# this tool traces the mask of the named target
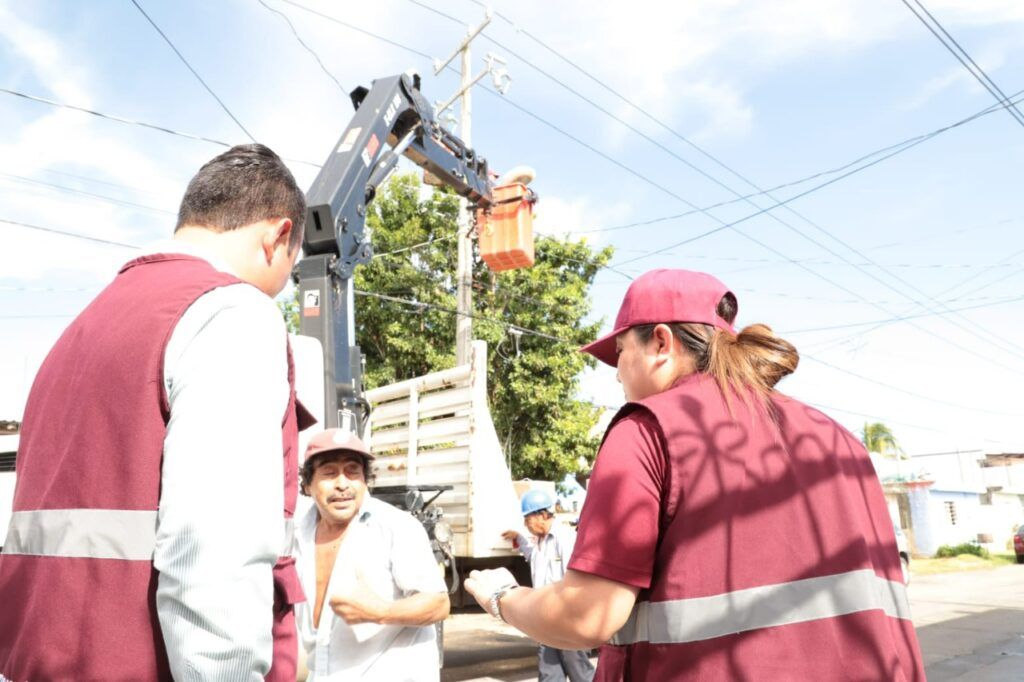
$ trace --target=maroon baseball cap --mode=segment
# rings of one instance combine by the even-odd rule
[[[373,460],[374,456],[365,445],[360,438],[353,433],[343,429],[335,428],[329,428],[315,435],[310,439],[304,455],[304,462],[314,456],[326,452],[340,451],[351,452],[362,455],[366,459]]]
[[[717,308],[723,296],[731,291],[721,282],[709,274],[679,269],[657,269],[645,273],[632,282],[627,291],[619,310],[613,331],[580,349],[612,367],[617,367],[616,337],[630,328],[639,325],[663,323],[702,323],[735,333],[733,325],[718,315]]]

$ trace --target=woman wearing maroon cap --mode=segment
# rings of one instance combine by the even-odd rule
[[[582,349],[617,369],[627,400],[606,433],[594,467],[580,521],[578,539],[564,581],[539,590],[517,587],[506,570],[474,572],[465,584],[483,606],[543,644],[564,649],[601,647],[596,680],[924,680],[921,658],[909,611],[892,524],[874,468],[859,440],[822,413],[774,390],[777,382],[798,367],[796,348],[759,323],[734,332],[737,298],[713,276],[681,270],[655,270],[630,285],[611,333]]]

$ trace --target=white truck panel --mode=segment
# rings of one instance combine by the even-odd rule
[[[479,341],[473,343],[473,358],[470,364],[367,391],[367,398],[373,407],[365,440],[377,457],[375,464],[376,485],[414,485],[433,484],[454,485],[454,490],[442,494],[434,504],[440,506],[454,533],[453,547],[456,557],[484,558],[516,555],[510,543],[500,538],[503,531],[521,526],[518,500],[489,411],[486,394],[486,343]]]

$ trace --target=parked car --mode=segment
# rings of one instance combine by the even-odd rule
[[[1017,529],[1013,537],[1014,547],[1017,564],[1024,564],[1024,522]]]
[[[909,585],[910,577],[910,569],[909,571],[910,559],[909,542],[903,530],[898,526],[894,525],[896,540],[903,573],[904,583]]]

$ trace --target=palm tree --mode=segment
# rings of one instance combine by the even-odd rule
[[[889,427],[880,422],[865,423],[862,432],[862,441],[868,451],[880,454],[885,457],[900,459],[906,459],[906,456]]]

